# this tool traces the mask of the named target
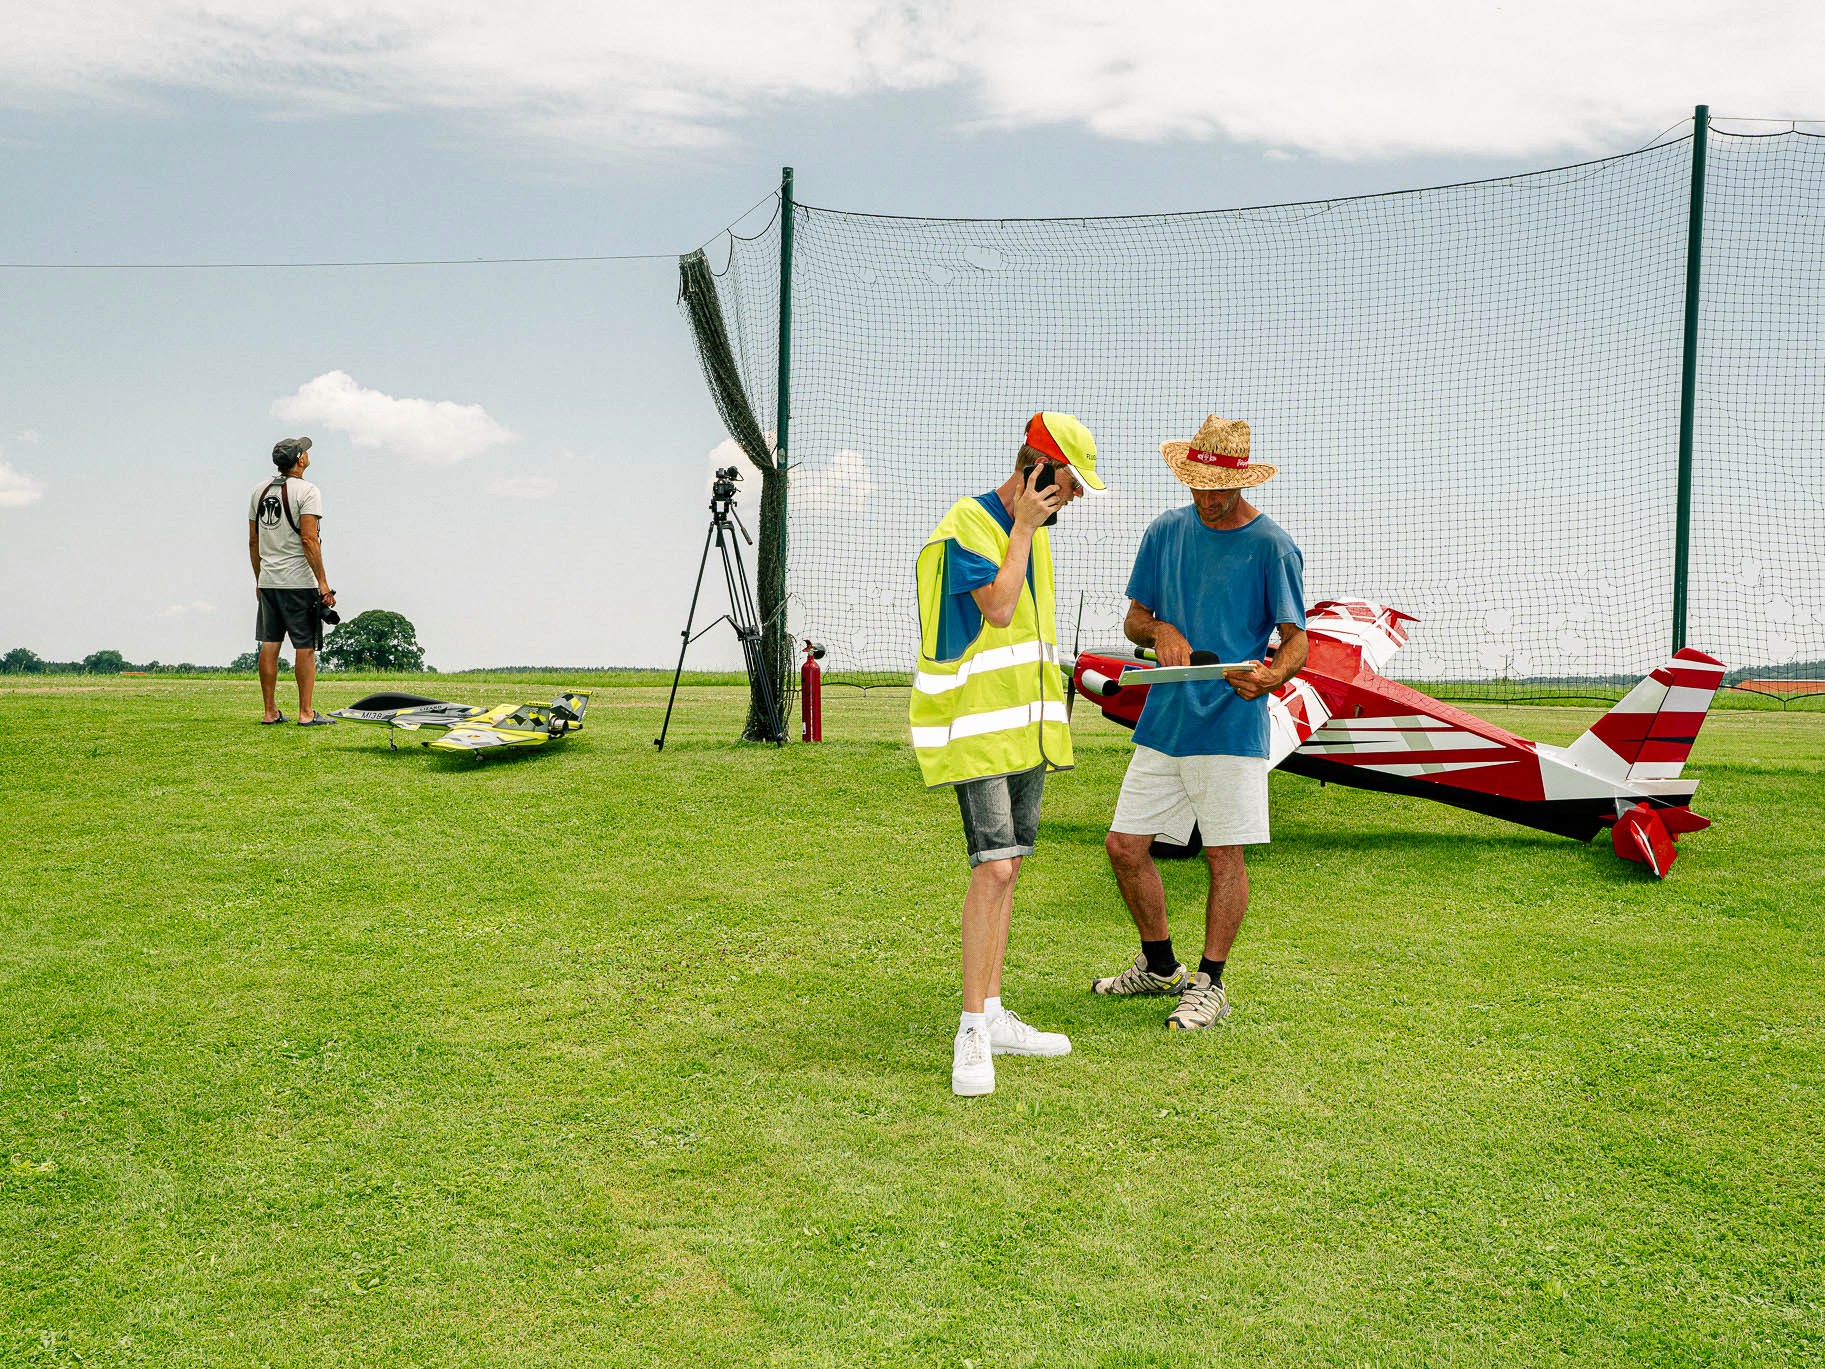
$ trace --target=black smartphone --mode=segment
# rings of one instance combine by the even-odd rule
[[[1042,460],[1039,464],[1040,469],[1033,486],[1035,490],[1042,490],[1053,487],[1057,482],[1055,463]],[[1040,526],[1053,526],[1058,520],[1058,513],[1054,512]]]

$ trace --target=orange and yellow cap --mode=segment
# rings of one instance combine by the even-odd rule
[[[1033,414],[1026,427],[1025,442],[1036,450],[1070,467],[1089,489],[1101,491],[1106,488],[1095,472],[1096,448],[1094,439],[1088,429],[1073,415],[1051,412]]]

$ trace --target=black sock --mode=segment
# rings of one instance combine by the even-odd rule
[[[1159,977],[1170,978],[1178,967],[1178,962],[1173,951],[1170,937],[1157,941],[1142,940],[1141,944],[1148,970]]]
[[[1199,972],[1208,975],[1213,984],[1220,985],[1226,960],[1214,960],[1208,957],[1203,957],[1200,963]]]

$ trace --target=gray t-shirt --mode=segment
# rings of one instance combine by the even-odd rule
[[[301,525],[305,515],[322,516],[322,500],[318,487],[300,478],[288,478],[285,483],[292,519],[288,519],[277,477],[259,485],[252,495],[248,517],[258,525],[258,544],[261,568],[257,584],[262,588],[316,588],[316,577],[304,555],[302,538],[292,525],[293,518]]]

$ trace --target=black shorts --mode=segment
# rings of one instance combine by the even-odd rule
[[[260,587],[259,606],[256,625],[256,641],[261,644],[282,642],[288,634],[295,650],[317,650],[321,645],[321,619],[317,611],[322,598],[316,589]]]

